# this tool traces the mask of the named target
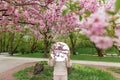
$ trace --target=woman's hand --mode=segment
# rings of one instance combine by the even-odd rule
[[[51,60],[52,58],[50,55],[49,59]]]
[[[52,50],[50,48],[50,55],[49,59],[51,60],[52,58],[51,53],[52,55]]]
[[[68,61],[70,61],[70,50],[68,53]]]

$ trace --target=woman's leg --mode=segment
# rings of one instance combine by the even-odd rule
[[[67,77],[67,75],[62,75],[60,80],[68,80]]]
[[[59,75],[54,75],[54,80],[60,80],[61,75],[60,77]]]
[[[67,75],[54,75],[54,80],[68,80]]]

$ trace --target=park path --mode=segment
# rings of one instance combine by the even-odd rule
[[[38,61],[48,61],[48,59],[42,58],[30,58],[16,57],[12,57],[4,55],[0,55],[0,80],[17,80],[15,79],[17,78],[13,77],[13,73],[20,70],[21,69],[22,69],[29,66],[36,65],[34,64]],[[77,63],[83,65],[85,65],[98,68],[103,69],[105,69],[107,67],[120,67],[120,63],[107,62],[103,62],[89,61],[74,60],[70,61],[73,63]],[[120,78],[120,75],[115,73],[111,73],[114,75],[119,78]]]
[[[40,61],[44,61],[42,60],[48,61],[48,59],[42,58],[30,58],[16,57],[11,57],[4,55],[0,55],[0,73],[4,72],[13,68],[21,65],[26,63]],[[115,67],[120,67],[120,63],[108,62],[104,62],[90,61],[89,61],[75,60],[70,61],[73,63],[83,64],[84,65],[89,65],[102,66]]]

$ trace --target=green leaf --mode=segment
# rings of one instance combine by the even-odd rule
[[[116,10],[117,12],[120,8],[120,0],[116,0],[116,6],[115,4]]]
[[[80,2],[75,1],[77,2],[75,2],[70,5],[70,9],[73,11],[75,11],[76,10],[79,3]]]
[[[70,3],[68,2],[66,2],[65,5],[66,7],[70,7]]]
[[[113,30],[109,30],[108,33],[109,36],[114,36],[115,35],[115,31]]]
[[[73,6],[78,7],[76,6],[80,3],[77,1],[73,3]]]
[[[104,4],[106,0],[102,0],[103,2]]]
[[[81,15],[79,15],[79,20],[81,21],[83,19]]]
[[[81,7],[77,7],[79,11],[80,10],[83,9]]]
[[[71,5],[70,8],[73,12],[74,11],[76,10],[76,7],[73,5]]]
[[[116,13],[112,11],[106,11],[107,13],[111,15],[115,15]]]
[[[106,27],[107,34],[110,36],[114,36],[115,34],[115,32],[112,26],[108,26],[110,27]]]
[[[90,16],[91,14],[91,12],[89,11],[87,11],[84,13],[88,15],[86,16]]]
[[[69,9],[65,9],[62,13],[63,17],[64,16],[69,12]]]

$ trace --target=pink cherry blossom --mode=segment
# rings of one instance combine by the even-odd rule
[[[101,9],[99,12],[99,9],[98,11],[92,14],[91,15],[91,16],[87,18],[87,19],[82,22],[82,25],[84,29],[83,28],[84,32],[88,33],[87,34],[88,36],[95,35],[101,35],[105,33],[105,27],[106,27],[108,23],[106,22],[107,18],[105,13],[104,12],[103,13]],[[86,30],[84,30],[85,28]],[[87,30],[88,32],[86,32]],[[101,15],[101,16],[100,17],[100,15]]]
[[[112,38],[111,38],[107,36],[102,36],[104,37],[100,36],[92,36],[90,37],[91,41],[93,41],[95,43],[98,48],[102,49],[106,49],[112,47]]]
[[[98,6],[98,4],[99,4],[97,0],[79,0],[80,4],[80,6],[84,9],[86,9],[83,11],[87,10],[91,12],[95,12],[97,10]]]
[[[105,33],[107,33],[106,28],[107,28],[109,24],[107,21],[107,20],[109,17],[110,16],[105,13],[105,10],[109,10],[114,9],[113,4],[114,6],[115,0],[111,0],[105,4],[101,5],[100,5],[98,0],[72,0],[73,3],[76,2],[76,1],[80,3],[76,6],[82,8],[80,9],[75,9],[79,11],[73,11],[69,10],[69,11],[70,12],[63,16],[62,13],[67,7],[65,5],[66,2],[69,2],[69,0],[27,0],[1,0],[0,3],[0,21],[1,31],[8,31],[12,33],[19,32],[23,32],[26,30],[25,26],[31,31],[27,34],[29,34],[32,36],[33,36],[38,39],[42,38],[43,39],[47,36],[48,38],[51,37],[54,38],[54,34],[56,35],[57,33],[62,34],[67,34],[73,30],[77,28],[79,28],[89,37],[91,41],[95,43],[98,48],[105,49],[111,47],[112,45],[111,37],[110,37]],[[117,36],[119,41],[120,30],[116,26],[115,32],[115,36]],[[87,11],[91,12],[90,16],[85,17],[84,18],[86,10]],[[79,14],[75,14],[80,12],[80,16],[84,17],[83,18],[81,22],[79,19]],[[51,38],[50,39],[47,40],[51,40]],[[117,41],[116,41],[117,43],[119,42]]]
[[[105,5],[104,3],[104,6],[106,10],[110,10],[114,11],[115,7],[115,4],[116,0],[107,0],[106,3]]]

